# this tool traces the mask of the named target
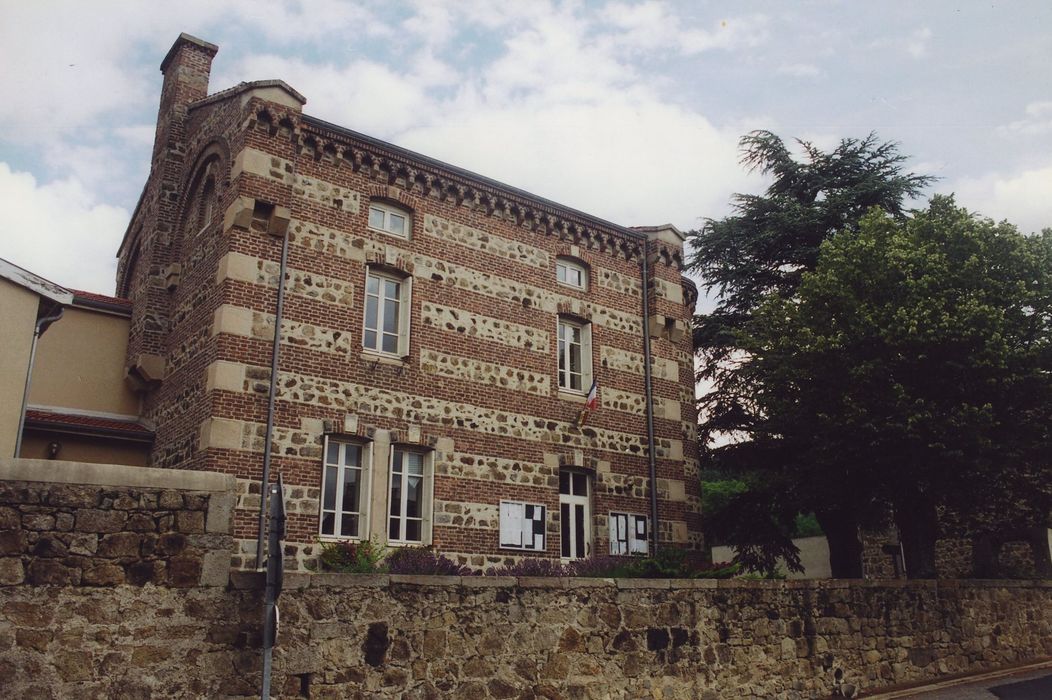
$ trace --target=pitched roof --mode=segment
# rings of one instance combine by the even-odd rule
[[[0,277],[61,305],[72,304],[73,298],[71,291],[14,264],[0,257]]]
[[[80,290],[71,290],[73,294],[73,303],[80,306],[130,314],[132,307],[132,303],[129,299]]]

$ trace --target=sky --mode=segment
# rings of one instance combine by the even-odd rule
[[[211,73],[211,93],[250,80],[281,78],[307,98],[306,113],[440,159],[623,225],[673,224],[686,231],[727,215],[735,192],[760,192],[766,183],[739,164],[738,138],[756,128],[826,147],[871,133],[899,143],[910,171],[939,177],[926,195],[956,193],[958,205],[1032,232],[1052,225],[1052,1],[993,2],[808,0],[793,2],[466,0],[377,1],[183,0],[177,3],[0,0],[0,210],[0,256],[67,287],[113,294],[117,249],[147,176],[161,82],[160,62],[181,31],[220,45]]]

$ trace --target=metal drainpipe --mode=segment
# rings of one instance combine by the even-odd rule
[[[649,240],[645,238],[642,242],[642,290],[644,373],[649,472],[649,486],[650,496],[652,555],[656,555],[658,548],[658,517],[656,465],[653,404],[651,359],[649,325],[649,292],[648,287],[649,269],[648,264]]]
[[[50,324],[60,319],[63,315],[64,307],[59,306],[58,310],[52,314],[38,319],[35,326],[31,344],[31,350],[24,389],[14,452],[14,458],[19,457],[31,384],[31,378],[34,364],[37,341]]]
[[[283,313],[289,242],[289,232],[287,227],[283,238],[279,275],[274,337],[272,351],[267,417],[263,471],[260,496],[261,500],[258,519],[258,532],[256,558],[256,569],[262,570],[264,560],[263,556],[271,460],[271,446],[273,430],[277,381],[280,352],[281,328]],[[296,157],[292,159],[291,182],[295,182],[296,172]],[[289,189],[290,205],[292,196],[292,185]]]
[[[271,463],[271,445],[273,429],[278,369],[280,354],[281,325],[283,317],[283,312],[289,240],[289,235],[287,229],[283,237],[279,275],[274,337],[272,348],[271,369],[268,403],[262,482],[261,486],[256,559],[256,567],[258,571],[263,568],[265,523]]]

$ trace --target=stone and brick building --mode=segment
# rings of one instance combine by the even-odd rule
[[[681,275],[683,236],[672,226],[627,228],[304,114],[305,98],[280,80],[246,83],[209,95],[209,71],[218,47],[182,34],[162,62],[163,84],[150,175],[119,251],[118,294],[131,302],[126,373],[142,396],[142,418],[156,432],[149,463],[156,467],[213,471],[236,476],[239,493],[235,522],[241,565],[252,566],[268,418],[273,418],[271,469],[282,474],[288,498],[290,553],[309,559],[319,538],[370,538],[390,543],[423,543],[477,566],[524,556],[575,557],[593,553],[645,551],[652,530],[649,449],[653,450],[660,541],[700,547],[693,366],[689,325],[697,289]],[[270,387],[276,324],[280,341],[272,413]],[[650,398],[644,364],[651,355]],[[279,281],[286,282],[279,310]]]

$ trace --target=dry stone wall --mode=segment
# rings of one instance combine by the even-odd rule
[[[920,583],[669,581],[319,575],[297,579],[282,597],[282,618],[290,628],[275,656],[276,684],[289,698],[309,687],[310,697],[443,698],[781,698],[822,698],[831,696],[838,677],[865,690],[989,668],[1052,655],[1052,583],[924,582]],[[238,575],[240,585],[259,585],[253,575]]]

